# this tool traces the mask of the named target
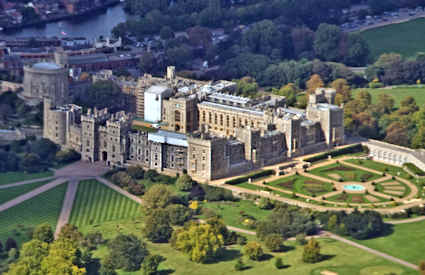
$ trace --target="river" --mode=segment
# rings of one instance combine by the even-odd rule
[[[27,27],[12,33],[5,34],[5,33],[0,34],[0,37],[6,38],[21,37],[31,37],[35,36],[46,37],[51,37],[55,36],[60,37],[85,37],[92,40],[100,35],[109,36],[113,27],[119,23],[124,22],[129,16],[124,12],[122,3],[117,5],[107,8],[106,12],[88,16],[86,20],[82,19],[74,20],[61,21],[49,23],[42,27]]]

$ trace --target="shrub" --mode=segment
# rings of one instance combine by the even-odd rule
[[[135,180],[126,172],[122,171],[121,171],[112,175],[111,179],[114,184],[118,185],[123,188],[128,187],[128,186],[133,184],[137,184]]]
[[[247,238],[246,237],[242,235],[238,235],[236,241],[237,244],[243,246],[241,245],[246,245],[247,241]]]
[[[143,233],[146,238],[155,243],[168,242],[172,234],[173,229],[170,225],[168,213],[163,209],[157,209],[153,211],[152,210],[151,214],[146,217],[145,221],[145,225],[143,229]]]
[[[169,219],[172,225],[183,225],[186,221],[190,220],[192,216],[191,211],[188,207],[182,205],[172,204],[174,205],[170,205],[166,208],[169,218]]]
[[[281,257],[277,257],[276,259],[275,257],[275,261],[274,264],[276,268],[276,269],[280,269],[284,268],[284,265]]]
[[[247,256],[252,260],[259,261],[263,258],[264,254],[263,250],[261,246],[258,242],[252,241],[253,242],[248,242],[243,248],[243,254]]]
[[[383,88],[384,86],[384,84],[380,82],[371,82],[368,84],[369,88],[375,89],[379,88]]]
[[[70,150],[62,150],[57,152],[55,157],[56,161],[63,164],[73,162],[81,159],[81,155],[76,151],[72,149]]]
[[[192,179],[189,175],[185,174],[179,176],[176,182],[176,186],[178,190],[183,191],[190,191],[192,188]]]
[[[132,194],[137,196],[142,195],[145,193],[145,189],[146,189],[144,184],[140,183],[135,183],[137,184],[133,184],[129,185],[127,191]]]
[[[130,166],[127,170],[127,172],[132,178],[137,180],[145,178],[144,177],[145,172],[143,168],[144,167],[139,166]]]
[[[230,180],[226,181],[225,184],[234,185],[235,185],[248,181],[251,177],[251,180],[253,180],[264,177],[276,174],[274,170],[263,170],[258,172],[252,173],[248,175],[240,177]]]
[[[302,257],[303,262],[308,263],[316,263],[320,261],[321,260],[320,247],[319,243],[313,238],[311,238],[304,247],[304,249]]]
[[[205,184],[201,186],[205,194],[203,199],[204,199],[208,201],[233,201],[236,199],[233,195],[232,191],[225,189]]]
[[[265,245],[270,251],[275,252],[279,252],[283,250],[284,248],[284,239],[281,235],[277,234],[269,234],[271,235],[267,235],[264,241]]]
[[[239,258],[235,264],[234,269],[237,271],[241,271],[245,269],[246,268],[244,263],[243,262],[241,258]]]
[[[263,198],[265,197],[261,198],[258,204],[258,206],[261,210],[262,209],[268,210],[273,208],[274,206],[273,202],[268,198]]]

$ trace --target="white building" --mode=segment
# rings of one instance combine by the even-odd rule
[[[146,90],[144,94],[144,120],[149,122],[156,123],[160,122],[162,119],[162,101],[170,97],[172,93],[171,89],[166,86],[159,85],[155,85]]]

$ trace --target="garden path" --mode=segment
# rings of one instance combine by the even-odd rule
[[[71,180],[70,180],[69,184],[68,184],[66,193],[62,208],[57,224],[55,232],[55,238],[57,238],[63,226],[68,223],[71,214],[72,208],[74,202],[78,187],[79,181],[75,179]]]
[[[51,176],[53,177],[48,177],[35,179],[31,180],[24,181],[12,183],[13,184],[0,185],[0,189],[4,189],[14,187],[20,186],[28,184],[35,183],[39,182],[52,180],[56,178],[55,176]]]

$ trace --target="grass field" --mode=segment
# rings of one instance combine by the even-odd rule
[[[413,223],[396,225],[393,226],[393,233],[387,236],[385,236],[368,240],[355,241],[371,248],[384,252],[391,255],[410,262],[417,265],[421,260],[425,260],[425,221]]]
[[[328,182],[323,182],[313,179],[297,175],[283,178],[268,183],[268,185],[275,187],[284,189],[311,196],[312,195],[320,195],[325,194],[331,192],[333,188],[333,184]]]
[[[130,218],[138,216],[140,213],[140,209],[138,204],[117,192],[102,184],[94,180],[89,180],[91,181],[80,182],[77,192],[70,218],[70,223],[79,227],[92,224],[98,224],[107,221]]]
[[[317,168],[310,171],[309,173],[326,178],[337,181],[341,179],[345,182],[347,181],[354,182],[368,181],[375,180],[381,177],[381,175],[376,174],[344,165],[339,163],[334,163],[329,165]]]
[[[43,172],[39,173],[29,174],[22,172],[16,172],[0,173],[0,185],[8,184],[23,181],[35,179],[48,177],[53,176],[53,172],[49,171],[45,172]]]
[[[0,189],[0,204],[4,203],[17,197],[24,194],[29,192],[47,183],[48,183],[48,181],[46,182],[40,182],[14,187],[4,189]]]
[[[322,253],[326,256],[327,260],[314,264],[306,264],[301,261],[302,247],[296,246],[290,242],[285,243],[294,249],[284,253],[269,253],[268,259],[260,262],[251,261],[244,257],[244,261],[249,267],[249,268],[236,274],[248,275],[268,274],[311,275],[318,275],[325,270],[336,272],[340,275],[382,275],[392,273],[399,275],[413,275],[417,273],[399,265],[391,263],[379,257],[366,253],[363,251],[336,241],[327,239],[321,239]],[[187,256],[171,248],[169,244],[156,244],[148,243],[148,248],[151,254],[159,254],[166,257],[166,261],[160,264],[160,274],[172,274],[181,275],[185,274],[208,275],[212,274],[223,275],[235,274],[234,268],[237,258],[241,256],[241,246],[231,246],[220,261],[216,263],[206,264],[197,264],[188,260]],[[102,232],[104,237],[108,239],[112,238],[120,232],[126,234],[134,234],[141,238],[141,229],[143,225],[141,221],[129,221],[112,222],[108,222],[98,226],[85,226],[80,229],[85,233],[98,231]],[[274,266],[274,256],[282,257],[283,263],[289,267],[278,271]],[[103,246],[94,252],[95,257],[104,257],[107,252],[106,246]],[[119,271],[118,274],[123,275],[142,275],[142,271],[132,272],[127,272]]]
[[[425,45],[425,19],[419,19],[408,22],[399,24],[394,24],[361,32],[360,35],[368,42],[370,49],[372,59],[376,60],[381,54],[386,53],[395,52],[407,57],[415,56],[416,53],[424,51]]]
[[[410,175],[400,167],[386,164],[383,163],[365,159],[365,160],[354,159],[350,159],[348,160],[344,160],[347,162],[366,167],[376,171],[385,172],[391,175],[396,176],[407,179],[410,179]]]
[[[416,102],[419,107],[423,106],[425,103],[425,87],[418,87],[413,86],[409,87],[398,87],[390,89],[369,89],[371,88],[363,89],[359,89],[353,90],[353,96],[361,90],[367,90],[371,94],[372,98],[372,103],[377,103],[378,95],[382,94],[386,94],[392,96],[395,102],[395,106],[398,107],[403,99],[408,96],[412,96]]]
[[[238,227],[246,229],[251,229],[243,223],[242,212],[253,217],[258,221],[262,220],[268,216],[271,212],[271,210],[265,210],[261,209],[251,201],[242,200],[237,202],[211,202],[203,203],[202,207],[214,210],[215,213],[219,214],[227,225]]]
[[[43,223],[47,223],[51,225],[53,229],[55,228],[60,214],[67,186],[67,184],[62,184],[54,188],[22,203],[14,207],[8,209],[0,213],[0,240],[4,243],[8,237],[11,237],[20,243],[29,239],[27,233],[29,228],[33,228],[39,224]]]

